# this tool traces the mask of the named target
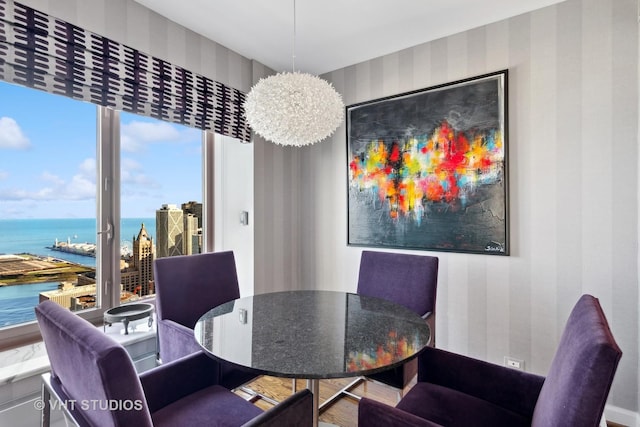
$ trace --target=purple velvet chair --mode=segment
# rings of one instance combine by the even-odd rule
[[[437,284],[439,260],[437,257],[364,250],[362,251],[357,289],[357,294],[385,299],[402,305],[414,311],[425,319],[431,330],[431,346],[435,346],[435,317]],[[418,368],[417,360],[413,359],[401,366],[354,380],[323,403],[321,409],[331,404],[344,394],[359,399],[360,397],[349,391],[368,378],[393,387],[399,390],[399,398],[403,393],[404,389],[416,375]]]
[[[65,404],[68,413],[78,425],[99,427],[196,426],[213,425],[224,426],[312,426],[312,396],[308,390],[302,390],[266,412],[223,387],[217,384],[217,362],[201,352],[191,354],[138,375],[128,354],[122,346],[90,323],[53,302],[47,301],[36,306],[35,311],[50,362],[51,374],[44,374],[43,401],[48,403],[51,396]],[[45,407],[43,414],[43,424],[48,425],[50,407]]]
[[[202,350],[195,339],[193,329],[198,319],[209,310],[217,306],[240,297],[234,254],[230,251],[158,258],[154,262],[154,273],[159,352],[161,361],[165,363]],[[236,388],[256,378],[255,374],[241,370],[229,364],[220,362],[220,384],[230,389]]]
[[[414,311],[423,317],[430,326],[431,336],[431,346],[435,346],[436,329],[435,324],[436,297],[439,259],[436,257],[384,252],[362,251],[357,290],[358,294],[386,299],[402,305]],[[368,376],[372,379],[402,390],[407,386],[417,373],[417,360],[415,359],[399,367]]]
[[[362,399],[359,404],[359,425],[371,427],[417,426],[512,427],[526,426],[543,427],[595,427],[599,425],[610,388],[622,353],[610,331],[607,321],[597,299],[589,295],[583,295],[572,310],[547,376],[544,377],[474,359],[433,348],[426,348],[419,356],[418,382],[394,408],[369,399]]]

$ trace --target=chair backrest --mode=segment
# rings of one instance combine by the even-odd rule
[[[389,300],[405,306],[422,316],[429,312],[435,313],[436,296],[438,272],[438,257],[371,251],[363,251],[360,264],[357,293],[361,295],[372,296]]]
[[[35,307],[36,316],[49,358],[51,369],[51,380],[53,384],[59,386],[67,397],[74,400],[74,408],[91,426],[108,427],[134,426],[138,427],[153,426],[142,387],[131,358],[123,347],[90,323],[52,301],[45,301]]]
[[[154,276],[156,296],[156,312],[159,320],[169,319],[193,329],[198,319],[211,308],[229,301],[239,298],[240,294],[234,255],[232,251],[226,251],[159,258],[154,261]]]
[[[574,427],[595,427],[599,425],[610,388],[622,353],[611,332],[607,320],[597,299],[590,295],[583,295],[575,305],[569,317],[548,374],[543,385],[535,407],[532,422],[533,427],[561,426]]]

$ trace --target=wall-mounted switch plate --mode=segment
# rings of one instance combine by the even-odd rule
[[[240,215],[240,223],[243,225],[248,225],[249,223],[249,213],[246,211],[242,211]]]

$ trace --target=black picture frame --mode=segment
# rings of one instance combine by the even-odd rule
[[[359,246],[500,255],[509,255],[508,162],[508,69],[348,106],[346,111],[348,224],[347,241],[348,246]]]

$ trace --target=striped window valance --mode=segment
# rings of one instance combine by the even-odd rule
[[[10,0],[0,0],[0,80],[14,83],[137,114],[148,116],[205,130],[209,130],[249,142],[251,138],[250,129],[243,115],[242,106],[245,96],[243,92],[187,70],[71,24]]]

